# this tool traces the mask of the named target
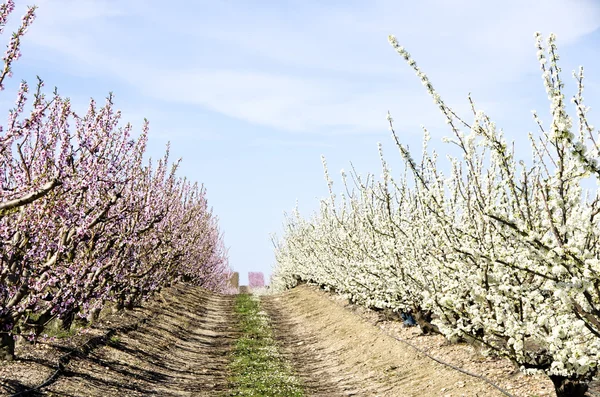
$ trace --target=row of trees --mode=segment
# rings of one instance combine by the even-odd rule
[[[534,113],[540,132],[528,135],[533,155],[530,165],[515,159],[514,145],[509,144],[493,121],[471,101],[474,120],[468,123],[446,105],[407,51],[390,35],[390,43],[415,71],[445,117],[454,135],[448,141],[460,149],[460,156],[449,156],[449,167],[440,167],[436,151],[428,148],[429,135],[426,130],[421,160],[416,160],[394,132],[392,118],[388,116],[393,138],[405,165],[404,173],[393,175],[381,152],[382,177],[351,175],[351,184],[342,172],[345,193],[335,195],[324,163],[330,198],[322,201],[318,212],[306,220],[295,210],[286,220],[285,233],[276,246],[277,265],[272,287],[281,289],[294,286],[299,280],[314,283],[347,296],[357,303],[370,307],[412,312],[424,330],[436,330],[453,341],[464,340],[485,347],[490,353],[509,358],[525,372],[542,372],[551,377],[559,396],[582,396],[587,388],[586,382],[597,374],[600,354],[600,190],[584,189],[592,178],[600,182],[598,134],[585,116],[589,109],[583,103],[583,68],[574,74],[579,89],[573,99],[578,125],[574,126],[567,110],[554,35],[550,35],[546,44],[537,32],[536,43],[544,83],[550,103],[551,121],[546,128]]]
[[[155,163],[144,160],[148,131],[147,120],[138,138],[132,138],[132,125],[119,126],[120,112],[114,110],[112,94],[101,107],[92,100],[85,114],[74,113],[68,98],[43,94],[41,79],[33,91],[24,81],[20,86],[15,106],[9,113],[8,123],[0,135],[0,352],[7,359],[14,355],[14,335],[25,329],[38,333],[51,319],[59,318],[66,328],[77,316],[91,321],[108,302],[113,302],[120,308],[137,304],[162,287],[182,280],[214,290],[226,289],[230,273],[226,251],[216,218],[207,203],[204,187],[176,175],[178,163],[169,164],[169,150]],[[34,19],[35,11],[33,7],[28,9],[17,32],[13,34],[4,57],[4,68],[0,75],[0,87],[11,73],[11,64],[19,58],[21,39]],[[8,0],[0,9],[0,25],[4,27],[15,2]],[[26,104],[31,102],[31,111],[26,113]]]

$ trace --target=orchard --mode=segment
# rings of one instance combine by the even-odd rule
[[[244,392],[280,390],[278,395],[304,395],[303,386],[330,396],[337,390],[413,390],[415,383],[445,392],[449,387],[480,387],[445,378],[436,366],[419,373],[427,364],[412,362],[403,346],[380,344],[379,328],[358,321],[315,288],[304,287],[273,297],[267,295],[307,283],[339,294],[367,308],[413,317],[423,334],[441,334],[451,343],[469,343],[486,354],[506,358],[526,374],[544,374],[553,384],[558,397],[586,395],[591,380],[598,380],[600,344],[600,136],[588,117],[589,108],[584,104],[584,68],[572,73],[577,93],[566,99],[555,36],[535,33],[535,47],[550,107],[549,124],[533,112],[538,131],[528,135],[532,158],[522,161],[498,125],[469,98],[472,114],[468,119],[448,107],[411,55],[391,35],[388,42],[416,74],[442,114],[451,133],[445,141],[454,147],[445,161],[430,145],[430,133],[423,127],[423,150],[417,157],[397,135],[390,112],[386,120],[403,165],[401,172],[393,172],[379,144],[381,175],[341,172],[342,192],[337,194],[324,157],[323,164],[329,195],[311,217],[303,217],[297,208],[286,218],[283,236],[274,243],[277,265],[269,287],[262,272],[249,272],[249,286],[254,296],[238,292],[239,274],[231,272],[219,222],[209,206],[205,187],[178,175],[179,161],[171,162],[169,145],[158,160],[147,159],[149,121],[137,133],[129,123],[123,124],[111,92],[102,105],[91,99],[86,112],[76,112],[68,98],[46,89],[40,77],[35,85],[22,81],[6,123],[0,130],[0,361],[15,359],[15,340],[35,342],[50,324],[67,330],[99,322],[102,312],[127,310],[148,302],[153,295],[179,283],[184,287],[172,289],[155,314],[148,310],[140,332],[110,331],[113,339],[104,338],[100,349],[128,352],[112,362],[107,353],[87,362],[87,353],[72,354],[71,375],[99,365],[98,375],[126,380],[105,382],[141,396],[171,387],[174,394],[190,392],[193,382],[198,390]],[[0,73],[0,91],[12,74],[12,66],[21,56],[21,42],[35,19],[36,7],[30,7],[8,43]],[[0,4],[0,33],[15,7],[14,0]],[[46,387],[63,387],[78,377],[66,376],[63,384],[26,385],[27,393]],[[89,386],[101,396],[107,395],[102,381]],[[18,394],[16,385],[1,378],[0,386]],[[345,352],[355,357],[353,369],[340,358]],[[137,376],[140,363],[146,365],[153,376]],[[358,375],[382,370],[385,375],[361,379]],[[51,381],[68,365],[59,360]],[[367,331],[372,344],[355,342]],[[277,351],[282,346],[289,350],[287,356]],[[115,364],[119,359],[134,363]],[[72,386],[79,392],[83,383]]]
[[[9,112],[7,125],[2,127],[0,140],[0,359],[14,357],[14,341],[18,334],[33,339],[54,318],[68,329],[74,320],[93,321],[109,303],[117,309],[137,305],[162,288],[179,281],[185,281],[217,292],[226,288],[230,273],[226,251],[216,218],[207,202],[205,187],[177,175],[178,162],[170,163],[168,147],[162,158],[155,162],[144,158],[149,130],[148,121],[135,139],[130,124],[120,125],[121,114],[114,106],[112,93],[102,106],[92,100],[85,114],[76,114],[67,98],[46,92],[40,79],[34,88],[22,81],[16,96],[15,106]],[[4,67],[0,75],[0,89],[11,75],[11,65],[20,58],[20,42],[35,18],[35,7],[30,7],[22,19],[20,28],[12,35],[3,59]],[[4,27],[14,7],[14,0],[9,0],[0,6],[0,26]]]
[[[442,164],[436,151],[428,148],[429,132],[424,128],[424,144],[420,160],[399,140],[388,112],[388,120],[393,139],[405,166],[403,172],[393,174],[379,146],[383,176],[361,176],[353,171],[351,184],[342,170],[343,193],[337,195],[323,159],[330,196],[310,218],[303,218],[296,209],[286,220],[285,233],[276,246],[277,266],[272,286],[281,290],[295,286],[299,281],[313,283],[346,296],[354,302],[372,308],[412,313],[424,332],[439,332],[452,341],[473,343],[491,354],[508,358],[526,373],[544,373],[551,378],[558,396],[584,396],[588,381],[597,375],[600,352],[600,190],[583,188],[590,179],[600,182],[600,149],[597,130],[589,123],[583,97],[584,81],[583,68],[573,74],[578,91],[570,101],[575,110],[574,120],[568,113],[569,101],[565,99],[555,35],[550,35],[546,42],[536,32],[535,45],[550,106],[550,122],[546,125],[533,113],[540,131],[528,135],[533,157],[530,165],[515,158],[514,145],[506,140],[501,129],[469,98],[472,109],[472,121],[461,117],[445,104],[423,71],[392,35],[389,42],[413,69],[444,116],[453,136],[446,141],[458,147],[460,156],[448,156],[449,165]]]

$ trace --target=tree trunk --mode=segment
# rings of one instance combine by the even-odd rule
[[[61,328],[66,331],[70,330],[72,324],[74,319],[75,319],[75,311],[70,311],[61,318],[62,321]]]
[[[52,314],[50,308],[44,312],[35,320],[29,320],[25,323],[21,323],[22,328],[30,329],[34,331],[35,335],[38,335],[42,333],[44,328],[48,322],[52,319],[54,315]]]
[[[584,397],[588,389],[587,383],[569,379],[565,377],[556,375],[550,375],[550,379],[551,379],[554,385],[557,397]]]
[[[91,325],[91,323],[95,323],[99,318],[101,311],[101,309],[99,308],[95,308],[94,310],[93,308],[87,318],[88,321]]]
[[[2,332],[0,335],[0,360],[4,360],[11,361],[15,358],[15,342],[11,333],[7,332]]]
[[[126,298],[124,293],[121,293],[117,298],[115,303],[116,303],[114,307],[113,308],[113,313],[117,313],[121,311],[125,308],[125,298]]]
[[[432,314],[428,311],[424,311],[419,308],[416,308],[413,315],[414,319],[417,323],[421,329],[422,333],[425,335],[432,334],[437,333],[435,334],[440,334],[439,328],[431,323],[432,319]]]
[[[125,308],[129,310],[133,310],[137,304],[140,296],[142,294],[136,289],[134,289],[128,296],[125,304]]]

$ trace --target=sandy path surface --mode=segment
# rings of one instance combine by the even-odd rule
[[[58,357],[91,336],[104,334],[107,329],[118,329],[113,337],[86,353],[73,357],[58,378],[35,395],[60,396],[231,396],[228,366],[235,341],[239,335],[236,316],[233,311],[235,296],[212,294],[200,288],[181,285],[170,289],[141,308],[107,317],[85,334],[58,341],[21,346],[17,352],[19,359],[13,362],[0,362],[0,395],[7,395],[41,384],[54,370]],[[398,322],[386,322],[374,325],[378,315],[344,303],[338,298],[312,287],[304,285],[281,294],[261,297],[262,308],[269,315],[278,347],[306,388],[307,396],[391,396],[493,397],[503,395],[482,380],[468,376],[435,362],[382,332],[381,326],[436,356],[466,369],[489,377],[516,396],[555,396],[548,378],[525,377],[498,361],[484,361],[471,357],[468,346],[445,344],[441,336],[419,336],[416,328],[401,328]]]
[[[153,395],[166,396],[210,396],[227,389],[227,375],[228,353],[235,336],[232,313],[233,297],[213,295],[191,287],[184,295],[168,297],[168,305],[145,326],[138,330],[119,337],[117,342],[97,350],[84,359],[79,359],[70,365],[68,376],[62,378],[48,389],[49,393],[56,391],[62,395],[71,390],[74,397],[84,390],[86,396],[141,396]]]
[[[309,396],[473,396],[502,396],[499,392],[484,382],[465,375],[441,365],[418,353],[384,334],[377,328],[307,286],[300,286],[281,295],[262,297],[263,307],[272,319],[275,333],[284,354],[295,366],[298,374],[305,383]]]
[[[232,312],[234,297],[211,294],[199,288],[188,287],[168,293],[158,309],[153,312],[147,322],[135,330],[127,333],[117,333],[108,344],[97,348],[84,357],[73,358],[66,367],[64,373],[54,383],[44,388],[39,395],[58,396],[177,396],[213,396],[227,390],[229,353],[232,344],[236,337],[235,322]]]

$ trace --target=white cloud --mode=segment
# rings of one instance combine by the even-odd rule
[[[230,71],[215,71],[199,70],[174,73],[160,76],[153,84],[143,85],[142,81],[148,80],[144,76],[154,75],[153,71],[138,73],[139,84],[143,92],[158,99],[197,105],[233,117],[239,118],[254,123],[296,132],[309,131],[326,131],[330,129],[345,129],[351,132],[358,130],[364,132],[385,131],[385,113],[389,104],[398,104],[405,108],[411,108],[415,101],[408,96],[402,96],[389,89],[379,90],[372,92],[356,92],[342,83],[325,79],[308,79],[270,74]],[[419,112],[419,108],[413,108],[412,112]]]
[[[190,104],[252,123],[290,131],[341,132],[385,132],[385,112],[390,108],[403,128],[414,129],[420,123],[432,119],[437,112],[408,68],[386,43],[386,35],[393,32],[414,56],[448,102],[464,101],[467,92],[478,89],[485,94],[504,82],[517,80],[524,72],[536,69],[533,31],[557,32],[561,46],[570,43],[600,27],[600,8],[597,2],[549,0],[545,2],[512,0],[499,2],[453,1],[403,2],[381,1],[344,8],[306,3],[289,3],[288,8],[261,9],[242,3],[198,3],[195,8],[185,1],[174,2],[168,9],[160,2],[117,2],[105,0],[45,0],[40,3],[39,21],[47,20],[27,40],[64,57],[64,65],[72,70],[82,68],[90,74],[115,78],[136,88],[140,93],[161,101]],[[136,41],[157,34],[151,27],[168,32],[170,46],[159,45],[146,52],[134,49]],[[503,106],[501,97],[495,105],[489,101],[491,107]]]

